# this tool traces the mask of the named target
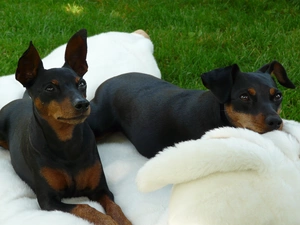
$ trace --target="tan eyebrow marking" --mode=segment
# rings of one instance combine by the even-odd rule
[[[256,92],[254,88],[249,88],[248,91],[249,94],[253,96],[257,95],[256,94]]]
[[[276,90],[273,88],[272,88],[269,90],[270,94],[271,95],[273,95],[271,96],[275,95]]]
[[[57,85],[60,83],[56,80],[54,78],[51,82],[52,84]]]

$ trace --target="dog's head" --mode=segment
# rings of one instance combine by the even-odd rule
[[[72,125],[81,123],[87,118],[90,113],[90,107],[89,103],[86,99],[86,83],[83,77],[87,70],[88,66],[86,61],[87,47],[86,38],[87,40],[87,31],[83,29],[73,35],[67,44],[65,54],[65,64],[60,68],[44,69],[40,56],[33,44],[31,43],[18,62],[18,66],[15,74],[16,78],[26,89],[34,103],[35,111],[52,126],[52,128],[67,124]]]
[[[201,75],[202,82],[214,95],[220,104],[224,104],[225,115],[231,124],[236,127],[242,127],[250,129],[259,133],[263,133],[282,128],[282,120],[279,115],[282,99],[282,92],[278,89],[275,81],[271,75],[274,75],[280,84],[288,88],[295,88],[294,84],[289,79],[283,66],[278,61],[274,61],[265,65],[255,72],[243,73],[236,64],[223,68],[217,69]]]

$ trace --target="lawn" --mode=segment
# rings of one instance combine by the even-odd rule
[[[143,29],[150,35],[155,47],[155,55],[164,79],[183,87],[196,89],[203,88],[199,75],[213,69],[237,63],[243,71],[254,71],[263,65],[273,60],[279,61],[286,69],[290,78],[297,87],[294,91],[280,87],[284,94],[284,100],[282,110],[282,117],[300,121],[300,94],[299,90],[300,78],[298,74],[300,54],[300,3],[296,0],[277,0],[273,1],[259,0],[188,0],[167,0],[163,1],[153,0],[130,0],[126,1],[108,0],[63,0],[59,1],[51,0],[12,0],[8,1],[0,1],[0,18],[1,22],[0,31],[0,58],[1,62],[0,71],[1,75],[14,73],[18,59],[28,46],[31,39],[43,58],[52,50],[67,41],[71,35],[81,28],[86,28],[90,36],[98,33],[110,31],[118,31],[131,32],[138,29]]]

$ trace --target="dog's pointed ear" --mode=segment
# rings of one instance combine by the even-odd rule
[[[216,69],[206,73],[202,74],[201,77],[203,85],[211,91],[215,96],[221,104],[223,104],[229,100],[231,95],[231,91],[235,77],[238,72],[240,72],[240,70],[237,64],[232,64],[234,65],[223,68]]]
[[[87,71],[88,69],[88,65],[86,61],[87,49],[87,30],[85,29],[81,29],[71,37],[67,44],[65,54],[65,65],[63,66],[68,66],[74,70],[78,75],[82,77]]]
[[[31,40],[28,48],[23,54],[20,58],[18,62],[18,66],[16,70],[15,77],[24,87],[29,87],[34,79],[35,79],[40,69],[44,69],[43,64],[40,57],[38,52],[32,43],[32,41]]]
[[[286,71],[282,65],[278,62],[276,61],[272,61],[272,62],[265,65],[261,67],[258,71],[272,75],[274,75],[280,84],[285,87],[290,88],[295,88],[295,86],[290,80],[287,75]]]

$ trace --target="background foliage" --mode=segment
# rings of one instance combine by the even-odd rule
[[[87,28],[89,36],[103,32],[112,31],[118,31],[131,32],[138,29],[143,29],[150,35],[155,47],[155,55],[164,79],[186,88],[203,88],[199,75],[206,71],[236,63],[240,66],[242,71],[254,71],[263,65],[273,60],[277,60],[284,65],[291,79],[297,87],[294,91],[279,87],[284,93],[284,101],[282,109],[282,117],[300,121],[300,116],[298,112],[300,108],[299,78],[300,22],[300,3],[296,0],[276,0],[272,1],[264,0],[175,0],[150,0],[130,0],[126,1],[110,0],[46,0],[42,1],[38,0],[1,0],[0,5],[0,19],[2,23],[0,27],[0,74],[2,75],[14,73],[18,59],[26,49],[31,39],[43,58],[52,50],[67,41],[73,33],[82,28]]]

